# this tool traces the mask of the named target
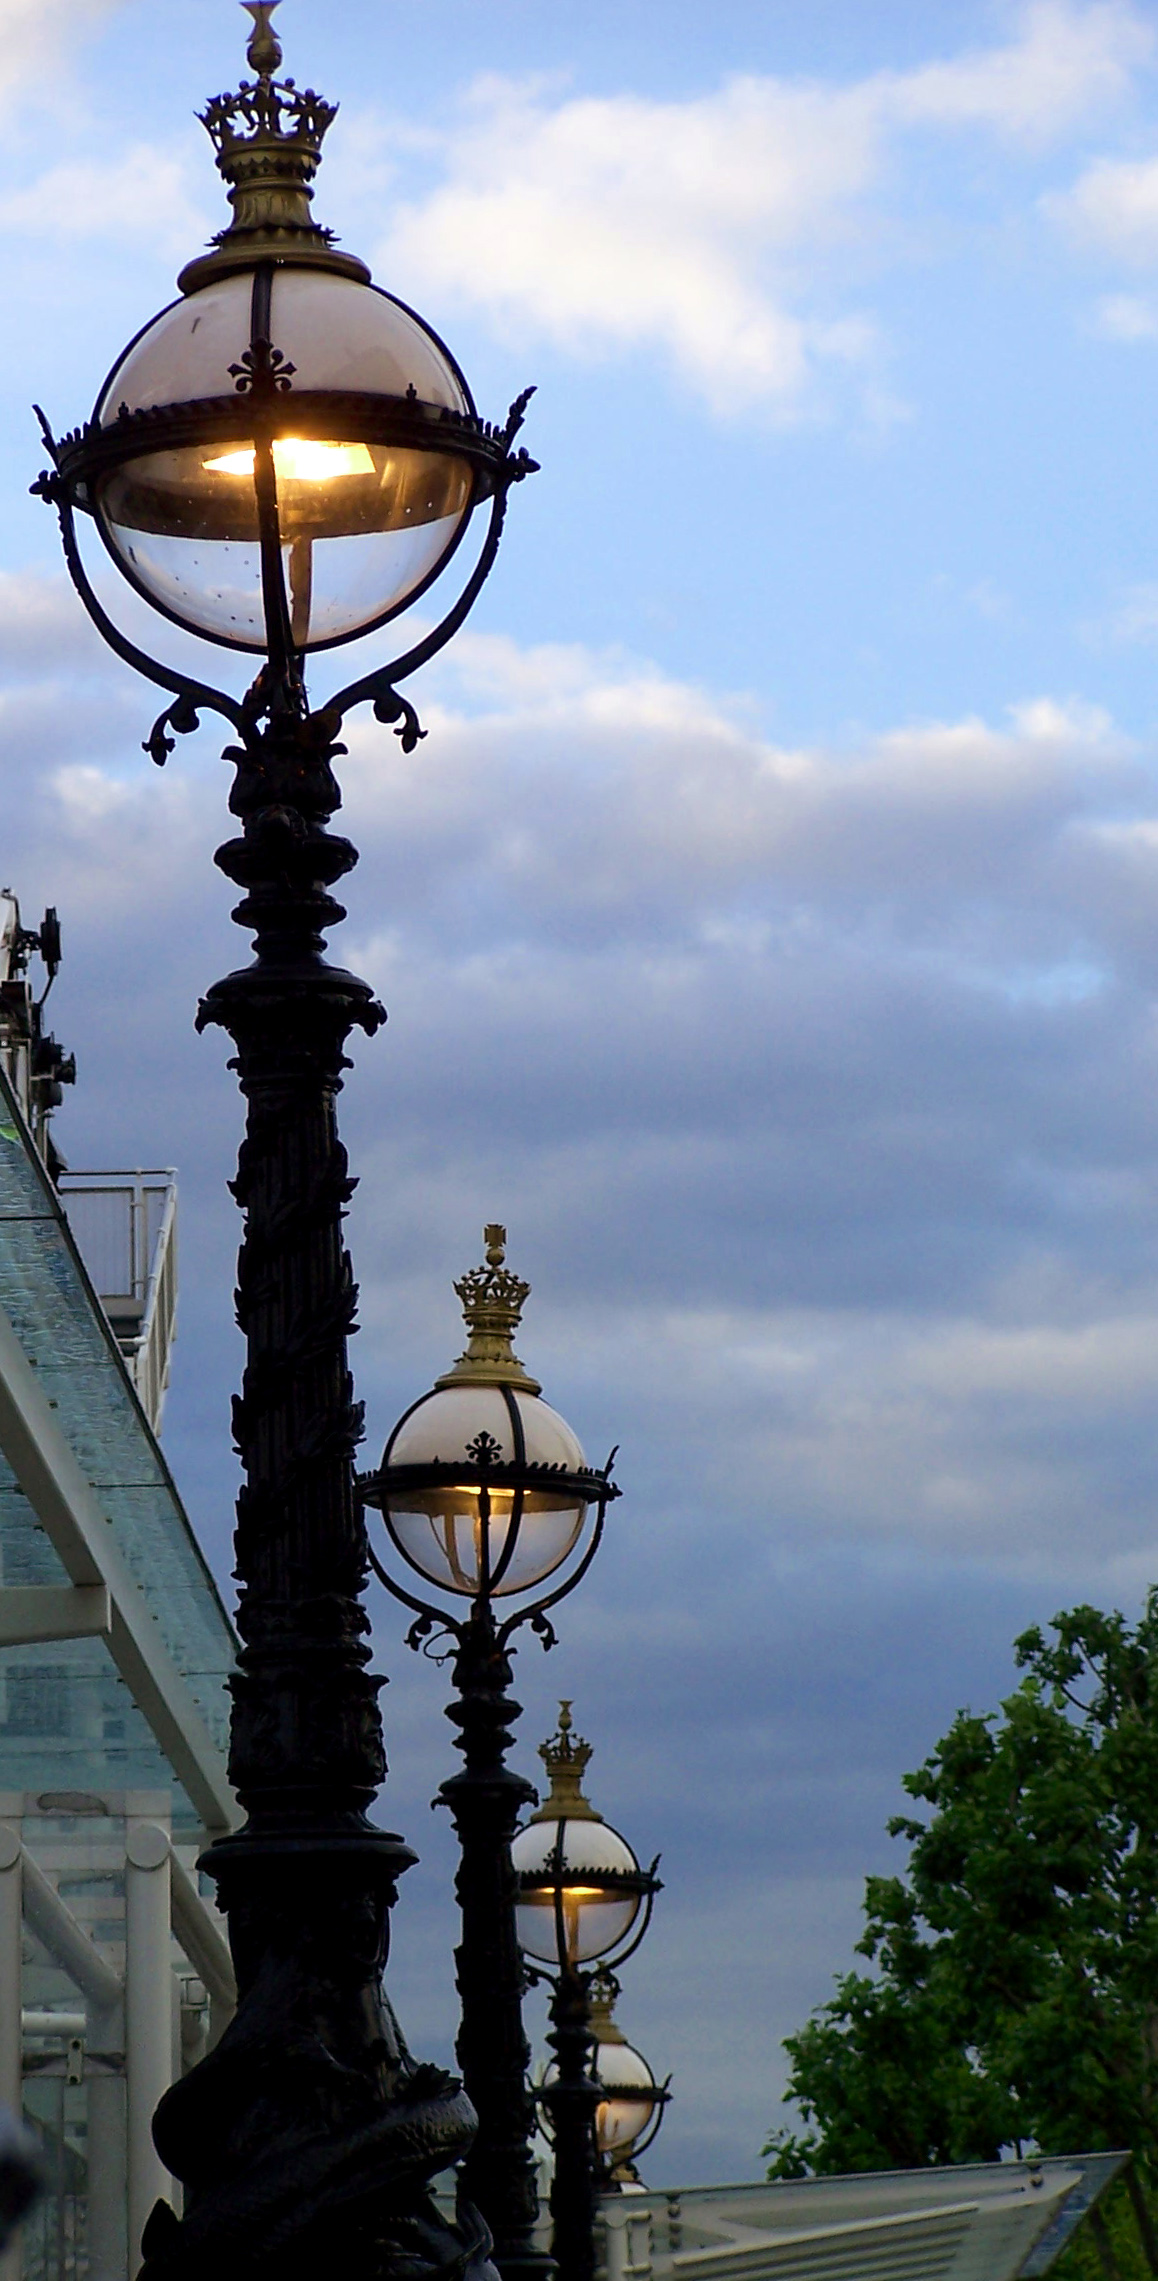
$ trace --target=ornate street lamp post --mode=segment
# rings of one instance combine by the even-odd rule
[[[486,2217],[503,2281],[551,2269],[531,2239],[538,2212],[531,2144],[536,2120],[527,2074],[530,2054],[522,2024],[524,1973],[515,1918],[516,1884],[509,1848],[520,1812],[537,1794],[504,1763],[521,1706],[510,1697],[512,1635],[528,1622],[549,1647],[555,1636],[546,1612],[580,1583],[599,1545],[607,1504],[620,1493],[610,1479],[611,1459],[601,1472],[590,1469],[571,1427],[541,1399],[541,1387],[514,1354],[512,1343],[530,1287],[505,1266],[505,1228],[486,1227],[486,1262],[456,1283],[469,1336],[465,1353],[394,1427],[377,1472],[359,1477],[364,1502],[381,1510],[389,1545],[413,1582],[407,1586],[370,1551],[371,1561],[390,1592],[416,1614],[408,1643],[432,1645],[431,1633],[453,1639],[456,1700],[449,1710],[466,1764],[438,1793],[453,1815],[462,1853],[456,1886],[463,1921],[456,1974],[462,2009],[457,2055],[480,2126],[462,2169],[464,2190]],[[439,1592],[437,1603],[414,1589],[418,1582]]]
[[[381,1988],[389,1908],[411,1852],[366,1817],[385,1772],[375,1678],[368,1673],[365,1528],[354,1495],[353,1453],[362,1429],[346,1358],[357,1295],[340,1227],[352,1186],[334,1115],[350,1031],[374,1032],[385,1017],[367,984],[324,960],[323,932],[346,915],[330,890],[357,860],[353,846],[325,829],[341,800],[333,767],[343,715],[366,699],[411,749],[422,730],[396,684],[439,649],[465,617],[493,561],[510,486],[534,467],[513,445],[525,397],[499,430],[482,423],[454,358],[421,319],[379,288],[310,216],[311,184],[333,108],[279,72],[272,0],[248,0],[252,78],[203,112],[234,212],[228,228],[181,274],[179,296],[120,355],[86,425],[58,442],[41,418],[53,465],[35,488],[58,509],[67,564],[87,610],[114,651],[170,694],[146,746],[159,764],[207,708],[230,722],[236,777],[229,805],[241,828],[215,859],[243,894],[233,917],[256,935],[254,961],[208,991],[197,1020],[229,1032],[248,1119],[233,1192],[245,1215],[236,1299],[248,1357],[233,1428],[246,1475],[236,1514],[241,1660],[235,1686],[230,1767],[246,1823],[204,1856],[228,1915],[240,2007],[215,2052],[168,2094],[156,2117],[157,2147],[186,2190],[183,2219],[159,2204],[144,2232],[147,2281],[315,2281],[319,2264],[360,2277],[458,2275],[484,2239],[440,2220],[426,2185],[469,2146],[475,2117],[457,2082],[410,2059]],[[175,626],[261,662],[240,700],[144,653],[113,621],[88,581],[76,518],[88,518],[127,582]],[[455,602],[432,633],[312,711],[303,677],[308,656],[382,627],[429,588],[460,547],[479,508],[487,514],[482,548]]]
[[[556,2156],[552,2190],[553,2250],[560,2281],[592,2281],[595,2273],[595,2218],[601,2166],[597,2119],[606,2094],[595,2061],[592,2009],[593,1963],[612,1972],[636,1951],[648,1928],[655,1895],[661,1889],[656,1860],[644,1871],[628,1842],[601,1817],[581,1788],[592,1746],[573,1733],[569,1702],[562,1702],[557,1734],[539,1750],[550,1778],[550,1793],[512,1844],[512,1862],[518,1886],[517,1933],[534,1977],[547,1978],[552,1988],[549,2042],[556,2056],[540,2091]]]
[[[601,1965],[591,1977],[589,1992],[589,2026],[594,2045],[593,2072],[601,2095],[595,2118],[598,2187],[604,2192],[622,2190],[624,2186],[638,2184],[635,2162],[655,2140],[670,2096],[669,2083],[658,2084],[645,2058],[628,2043],[613,2014],[620,1991],[619,1979],[608,1967]]]

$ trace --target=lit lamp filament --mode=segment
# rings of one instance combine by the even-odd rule
[[[443,1552],[457,1589],[471,1594],[481,1586],[484,1575],[490,1575],[497,1564],[493,1559],[484,1560],[484,1526],[480,1493],[474,1485],[461,1485],[451,1492],[452,1497],[468,1501],[472,1527],[474,1562],[474,1576],[469,1575],[463,1567],[458,1551],[458,1528],[462,1512],[445,1513],[442,1523]],[[488,1489],[489,1519],[485,1528],[509,1523],[513,1512],[514,1492],[512,1488],[496,1486]]]
[[[341,476],[375,474],[374,462],[368,447],[362,443],[342,444],[280,436],[272,444],[275,473],[279,481],[304,482],[325,482]],[[251,444],[202,462],[204,470],[233,476],[254,476],[255,450]]]
[[[281,436],[271,443],[275,476],[279,484],[323,484],[343,477],[377,475],[372,455],[365,443],[340,443]],[[292,638],[300,648],[308,639],[313,593],[313,554],[311,537],[301,534],[289,541],[289,576]],[[204,471],[228,476],[254,478],[256,449],[250,444],[202,461]]]

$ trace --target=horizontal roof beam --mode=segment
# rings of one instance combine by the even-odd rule
[[[76,1584],[63,1586],[0,1586],[0,1647],[40,1643],[95,1636],[110,1637],[112,1624],[111,1599],[105,1584]]]

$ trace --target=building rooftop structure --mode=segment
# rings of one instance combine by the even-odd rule
[[[602,2202],[606,2281],[1032,2281],[1048,2273],[1089,2210],[1130,2158],[1123,2152],[937,2168],[609,2197]]]
[[[14,897],[0,896],[0,2102],[23,2107],[44,2147],[50,2186],[6,2260],[6,2281],[22,2258],[24,2281],[124,2281],[136,2268],[140,2230],[156,2197],[175,2192],[151,2144],[151,2112],[176,2071],[193,2062],[229,2016],[235,1987],[222,1925],[194,1866],[206,1833],[227,1830],[236,1818],[225,1759],[235,1635],[156,1438],[176,1312],[175,1182],[171,1174],[68,1175],[48,1126],[73,1067],[43,1032],[43,997],[34,997],[27,969],[38,952],[52,980],[61,952],[53,914],[35,935],[22,928]]]

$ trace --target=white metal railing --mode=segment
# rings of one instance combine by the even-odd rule
[[[1085,2212],[1129,2157],[1119,2152],[893,2173],[811,2178],[770,2184],[604,2195],[600,2202],[600,2281],[903,2281],[1015,2281],[1015,2277],[1046,2274]]]
[[[61,1174],[59,1188],[72,1231],[110,1322],[151,1425],[158,1430],[168,1382],[177,1303],[176,1176],[172,1169],[97,1172],[78,1171]]]

